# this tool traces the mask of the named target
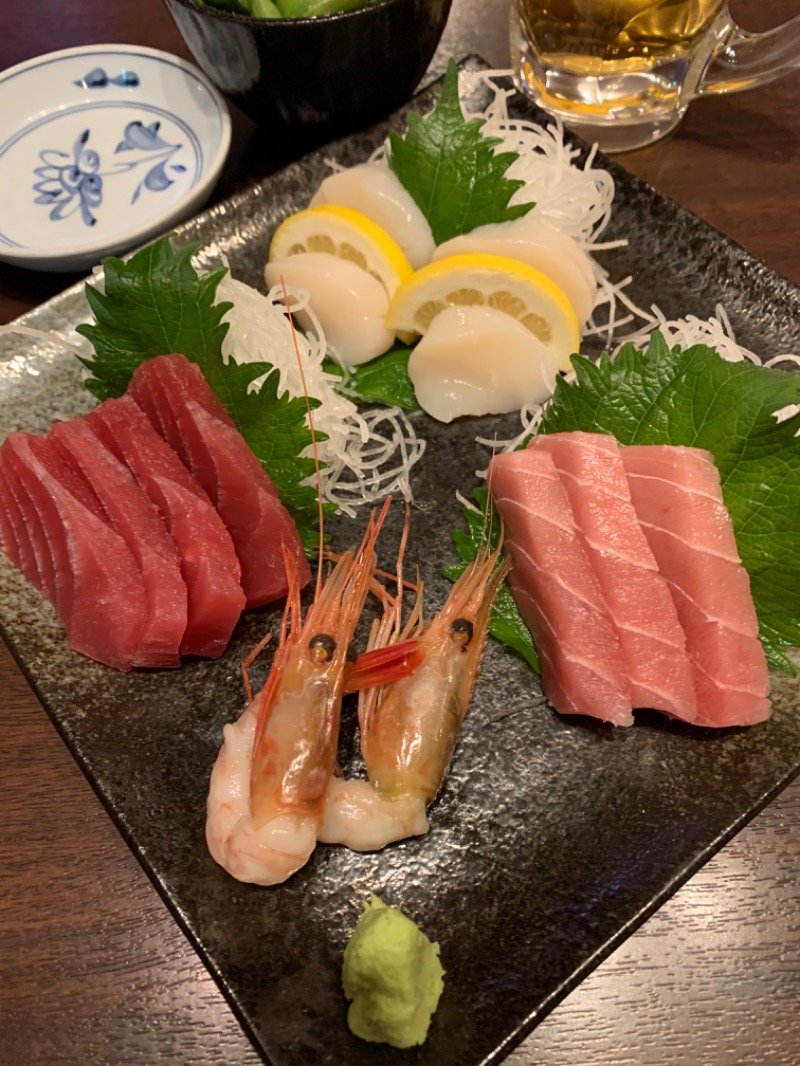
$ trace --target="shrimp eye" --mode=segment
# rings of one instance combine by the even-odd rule
[[[358,655],[358,650],[355,644],[355,642],[351,642],[348,646],[346,657],[346,661],[351,664],[356,662]]]
[[[474,627],[472,622],[467,619],[461,618],[457,618],[452,623],[450,629],[450,636],[455,645],[463,651],[466,651],[472,640],[474,633]]]
[[[316,634],[309,642],[309,650],[313,661],[320,664],[328,663],[333,657],[336,651],[336,641],[330,636],[326,634]]]

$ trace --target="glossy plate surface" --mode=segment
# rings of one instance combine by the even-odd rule
[[[389,1051],[351,1038],[339,982],[342,952],[364,902],[373,891],[411,915],[439,945],[447,974],[444,995],[426,1046],[413,1052],[391,1052],[392,1062],[458,1066],[498,1061],[548,1010],[800,769],[800,709],[796,682],[775,676],[773,719],[754,729],[704,732],[644,712],[630,731],[556,715],[542,704],[535,679],[521,662],[490,641],[469,716],[446,783],[431,810],[431,833],[367,857],[320,846],[306,869],[274,891],[236,883],[213,864],[203,844],[204,796],[223,727],[244,708],[238,663],[277,616],[265,610],[246,614],[223,661],[187,664],[180,672],[120,675],[71,654],[59,626],[36,592],[3,560],[0,564],[0,604],[3,632],[54,721],[127,840],[220,984],[265,1060],[279,1066],[385,1064]],[[629,237],[629,247],[606,254],[604,261],[617,279],[633,273],[632,295],[641,306],[656,302],[668,316],[691,313],[706,317],[724,302],[741,342],[764,355],[800,349],[800,291],[734,244],[611,163],[617,187],[614,221],[607,235]],[[416,498],[407,566],[420,566],[431,609],[441,604],[449,587],[440,574],[454,558],[449,532],[461,522],[456,490],[469,492],[488,455],[475,436],[509,435],[515,417],[438,425],[419,414],[416,427],[430,442],[413,480]],[[384,126],[326,148],[181,228],[180,239],[200,241],[209,263],[224,251],[238,277],[259,286],[269,234],[286,214],[305,205],[334,159],[346,165],[364,160],[387,132]],[[4,336],[0,341],[0,438],[16,427],[45,431],[56,416],[71,416],[90,407],[76,360],[56,347]],[[75,288],[27,316],[27,325],[67,331],[87,315],[82,290]],[[343,548],[359,537],[364,521],[341,518],[329,525],[335,545]],[[354,708],[349,704],[341,749],[345,767],[354,756]],[[384,559],[391,560],[402,514],[398,506],[383,542]],[[515,98],[517,114],[531,115],[529,105]]]
[[[72,270],[92,267],[107,254],[115,254],[145,240],[197,210],[212,189],[227,154],[230,138],[230,118],[221,96],[201,72],[180,58],[148,48],[110,45],[73,48],[41,56],[0,73],[0,186],[4,191],[0,212],[0,259],[39,270]]]

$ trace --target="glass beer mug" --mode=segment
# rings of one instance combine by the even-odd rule
[[[545,110],[560,117],[570,129],[607,152],[624,151],[649,144],[676,128],[691,100],[698,95],[738,91],[762,84],[800,67],[800,15],[767,34],[751,34],[739,29],[730,17],[726,0],[512,0],[510,34],[513,72],[519,88]]]

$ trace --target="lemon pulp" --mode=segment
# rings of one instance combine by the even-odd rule
[[[319,204],[292,215],[279,226],[272,239],[269,258],[272,262],[307,252],[322,252],[353,263],[377,279],[391,297],[400,285],[414,273],[399,246],[383,229],[365,215],[353,209],[339,205]]]
[[[386,323],[392,330],[424,334],[435,317],[448,307],[467,306],[483,306],[504,312],[514,318],[557,355],[560,369],[570,370],[569,356],[578,350],[580,335],[578,319],[570,301],[559,287],[543,273],[528,265],[510,258],[480,253],[450,256],[433,262],[414,273],[397,288],[390,302]]]

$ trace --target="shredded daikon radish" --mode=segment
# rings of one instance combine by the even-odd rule
[[[388,494],[399,493],[408,501],[412,498],[410,470],[423,454],[427,442],[417,437],[408,418],[397,406],[367,411],[361,418],[369,438],[364,442],[354,433],[349,438],[350,446],[331,465],[330,477],[325,490],[326,497],[347,513],[352,514],[353,508],[371,500],[377,500]]]
[[[685,348],[695,344],[703,344],[715,348],[723,359],[733,362],[747,360],[757,365],[773,366],[783,362],[792,362],[800,365],[800,357],[789,354],[773,356],[766,363],[762,357],[737,343],[728,315],[722,305],[716,305],[715,315],[705,320],[692,314],[680,319],[668,320],[662,311],[654,305],[649,313],[647,324],[631,335],[618,339],[618,344],[631,342],[640,347],[646,346],[650,333],[654,330],[660,331],[670,346],[679,345]]]
[[[520,410],[519,415],[522,429],[510,439],[502,440],[477,437],[476,442],[481,445],[491,448],[495,451],[502,453],[517,450],[525,440],[536,433],[543,416],[546,404],[527,404]],[[575,374],[565,375],[566,380],[574,380]]]
[[[590,256],[598,286],[593,315],[584,335],[601,334],[610,345],[614,329],[631,322],[643,314],[622,291],[630,278],[620,283],[612,281],[607,271],[594,257],[594,253],[626,246],[628,240],[604,241],[599,240],[610,219],[615,191],[614,180],[608,172],[595,164],[596,148],[592,148],[581,163],[582,149],[567,143],[563,126],[557,118],[547,125],[509,117],[507,101],[517,90],[500,88],[497,79],[512,77],[509,70],[483,71],[462,71],[459,75],[459,91],[466,118],[483,118],[482,134],[499,139],[495,152],[514,152],[518,157],[506,172],[508,178],[524,182],[511,199],[512,204],[535,202],[534,212],[544,221],[573,238]],[[385,145],[372,154],[371,161],[386,160]],[[485,101],[487,87],[492,95],[489,104],[481,109],[474,101]],[[618,301],[629,311],[621,317],[616,310]]]
[[[715,348],[721,357],[731,362],[749,361],[757,366],[774,367],[789,363],[800,368],[800,355],[789,353],[773,356],[767,360],[737,343],[728,315],[722,305],[716,305],[715,315],[706,320],[693,315],[670,321],[656,306],[652,308],[647,326],[620,341],[612,357],[616,356],[623,343],[632,343],[641,349],[646,348],[651,332],[656,329],[661,332],[669,346],[680,345],[683,349],[699,343]],[[476,437],[477,443],[504,452],[515,450],[529,437],[537,431],[546,405],[528,405],[520,411],[521,431],[505,442]],[[800,411],[800,405],[792,405],[774,413],[777,420],[781,421]],[[565,376],[567,382],[575,381],[575,373]],[[478,475],[486,476],[484,471]]]
[[[646,322],[650,321],[652,316],[633,302],[625,290],[634,279],[631,275],[621,281],[613,284],[609,281],[607,285],[599,287],[592,320],[583,332],[583,337],[595,335],[602,337],[606,345],[611,345],[618,330],[638,318]],[[595,323],[595,317],[600,307],[608,303],[607,319],[603,322]],[[617,318],[619,304],[630,312]]]
[[[530,120],[510,118],[506,101],[516,90],[502,90],[495,82],[497,78],[510,76],[510,71],[463,72],[460,80],[467,116],[484,118],[481,134],[501,140],[495,152],[515,152],[518,157],[505,172],[508,179],[522,181],[523,185],[512,198],[511,204],[535,202],[537,215],[556,228],[568,234],[585,246],[591,246],[610,220],[615,188],[613,179],[607,171],[594,166],[595,150],[591,151],[581,166],[579,160],[582,150],[565,142],[563,125],[557,120],[546,126]],[[485,110],[470,112],[467,107],[477,85],[484,85],[492,91],[493,99]]]
[[[320,402],[312,417],[315,430],[328,438],[317,442],[317,451],[324,466],[321,475],[323,496],[351,516],[359,506],[372,503],[393,492],[411,500],[410,470],[424,452],[425,441],[418,438],[409,419],[397,407],[361,413],[353,402],[336,392],[337,377],[322,369],[327,347],[324,333],[303,292],[291,289],[286,292],[290,311],[306,310],[313,327],[304,334],[291,328],[282,288],[276,285],[267,296],[228,275],[221,280],[217,295],[235,305],[225,318],[230,327],[223,343],[223,357],[241,362],[267,361],[280,373],[279,392],[287,391],[294,396],[304,395],[304,382],[309,395]],[[298,364],[295,339],[303,366],[302,378]]]
[[[685,348],[695,344],[702,344],[714,347],[722,358],[732,362],[749,361],[754,364],[771,368],[788,363],[800,368],[800,355],[786,353],[771,357],[767,360],[737,343],[730,320],[723,306],[717,304],[714,316],[706,320],[690,315],[682,319],[668,321],[658,307],[653,306],[650,325],[626,339],[640,346],[644,346],[651,330],[658,329],[670,346],[678,344]],[[791,405],[773,413],[777,420],[782,421],[800,411],[800,405]]]
[[[484,119],[482,134],[499,139],[494,152],[513,152],[518,156],[506,172],[508,178],[524,182],[511,199],[512,204],[535,202],[535,215],[575,240],[590,257],[597,283],[597,293],[592,317],[583,330],[583,336],[599,335],[610,346],[616,329],[650,317],[623,292],[632,279],[615,282],[595,257],[595,253],[627,246],[627,240],[601,241],[601,236],[611,217],[615,188],[613,177],[595,162],[596,145],[580,160],[585,150],[566,142],[563,124],[555,118],[543,126],[531,120],[510,118],[507,100],[516,94],[515,88],[503,89],[497,81],[512,78],[509,70],[482,71],[460,71],[459,76],[459,93],[465,117]],[[370,162],[386,162],[387,143],[372,152]],[[340,165],[329,161],[332,170],[342,169]],[[485,105],[487,88],[490,94],[489,104]]]
[[[497,79],[511,77],[511,71],[461,72],[459,84],[467,117],[484,117],[483,134],[500,139],[495,152],[513,151],[518,157],[506,172],[508,178],[525,182],[511,200],[511,204],[535,202],[535,213],[545,221],[573,238],[590,255],[598,287],[594,311],[584,335],[601,334],[610,345],[615,329],[643,315],[622,290],[631,281],[613,282],[606,269],[594,257],[594,253],[628,245],[626,240],[603,242],[599,240],[611,217],[615,188],[612,176],[605,170],[595,165],[596,145],[581,163],[582,149],[566,142],[562,123],[555,118],[548,126],[530,120],[510,118],[506,101],[517,91],[503,89],[496,84]],[[484,110],[469,111],[469,100],[481,86],[489,88],[494,96]],[[618,302],[631,312],[622,318],[617,311]]]
[[[504,90],[495,83],[495,79],[512,76],[509,70],[489,70],[476,72],[461,72],[459,76],[460,95],[466,118],[483,118],[482,135],[499,138],[495,153],[514,152],[518,157],[505,173],[509,179],[522,181],[523,185],[513,196],[511,204],[535,202],[537,216],[572,237],[589,251],[624,246],[628,241],[600,243],[596,240],[609,222],[615,189],[613,179],[608,172],[594,165],[594,148],[583,163],[579,164],[580,149],[565,142],[563,125],[557,120],[545,127],[530,120],[510,118],[506,102],[517,90]],[[492,99],[484,110],[469,110],[470,98],[480,85],[491,89]],[[371,162],[386,159],[386,144],[372,153]]]

